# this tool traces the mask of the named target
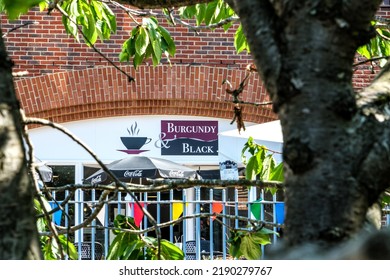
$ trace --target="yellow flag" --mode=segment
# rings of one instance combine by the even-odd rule
[[[181,202],[173,202],[172,206],[173,208],[172,207],[173,220],[175,220],[179,218],[183,212],[183,203]]]

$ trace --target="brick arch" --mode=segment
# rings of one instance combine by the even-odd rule
[[[233,115],[233,103],[225,101],[231,97],[226,94],[222,85],[223,79],[228,79],[234,85],[238,85],[244,77],[247,72],[239,70],[204,66],[176,65],[155,67],[147,66],[141,66],[136,71],[130,66],[121,69],[136,78],[135,82],[129,82],[125,76],[113,67],[101,67],[50,74],[26,79],[20,79],[15,82],[17,93],[27,116],[43,118],[59,123],[89,119],[119,116],[146,115],[177,115],[200,116],[231,119]],[[260,123],[276,119],[270,106],[261,106],[245,105],[243,109],[244,120],[248,122]],[[249,78],[248,86],[241,96],[245,102],[263,102],[269,100],[256,73]]]

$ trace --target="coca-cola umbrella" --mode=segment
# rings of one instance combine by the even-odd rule
[[[186,166],[176,163],[172,161],[160,158],[141,156],[130,156],[128,157],[114,161],[106,165],[109,170],[120,180],[124,182],[132,182],[137,183],[141,182],[141,179],[156,179],[160,178],[165,179],[200,179],[200,177],[196,171]],[[102,168],[84,180],[84,184],[104,184],[112,181],[106,172]]]
[[[39,159],[35,157],[35,160],[34,160],[38,170],[38,175],[40,180],[46,183],[51,182],[52,182],[53,178],[53,172],[52,168],[47,165]]]

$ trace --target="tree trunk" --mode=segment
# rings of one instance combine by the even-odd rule
[[[324,248],[330,248],[334,245],[347,240],[361,231],[363,227],[367,210],[379,197],[381,193],[388,185],[387,175],[389,168],[389,151],[388,147],[390,130],[388,121],[380,121],[371,114],[367,114],[357,102],[358,98],[353,89],[352,80],[352,67],[357,47],[363,44],[374,35],[369,24],[382,0],[343,1],[276,1],[261,1],[242,0],[229,1],[239,15],[248,39],[256,63],[274,103],[274,109],[281,121],[284,139],[283,154],[285,165],[286,205],[286,246],[291,247],[305,243],[314,243]]]
[[[40,250],[35,219],[35,214],[33,206],[33,188],[32,182],[28,173],[22,137],[22,121],[18,103],[14,89],[12,73],[12,62],[7,55],[0,31],[0,202],[0,259],[40,259]]]

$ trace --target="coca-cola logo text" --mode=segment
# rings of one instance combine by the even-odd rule
[[[131,171],[127,170],[124,173],[124,177],[130,177],[128,178],[138,177],[142,177],[142,170],[135,170]]]
[[[102,181],[101,176],[102,175],[100,175],[96,176],[96,177],[91,179],[91,184],[96,184],[101,182]]]
[[[169,176],[173,178],[183,178],[184,176],[184,171],[179,170],[175,171],[176,170],[172,170],[169,172]]]

